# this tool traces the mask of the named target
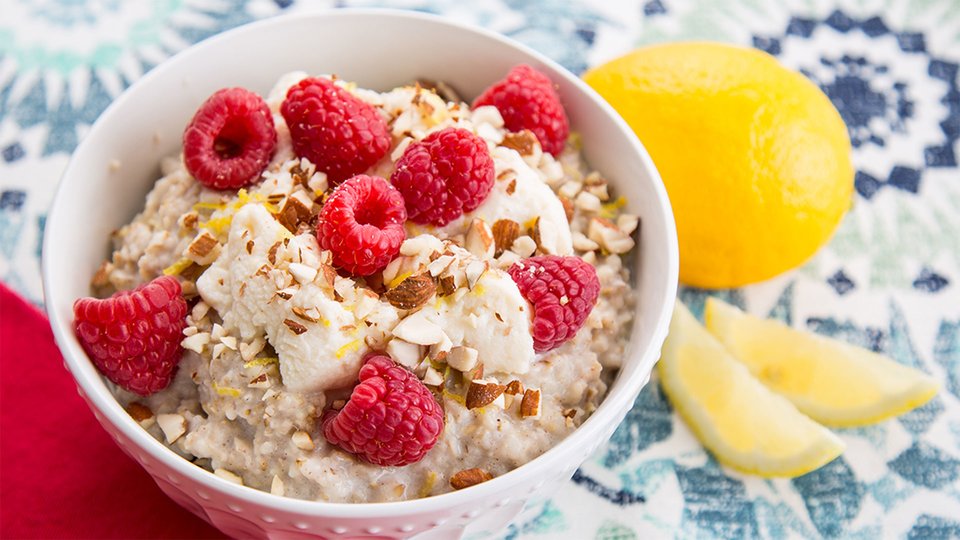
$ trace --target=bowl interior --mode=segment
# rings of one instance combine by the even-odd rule
[[[140,430],[114,402],[71,331],[73,300],[89,294],[89,280],[108,252],[108,235],[133,217],[143,205],[145,195],[159,175],[159,160],[179,151],[181,133],[199,104],[217,88],[241,86],[266,94],[280,75],[293,70],[333,74],[380,91],[420,78],[447,81],[470,99],[518,63],[528,63],[547,73],[556,82],[574,130],[581,134],[586,157],[628,200],[627,210],[642,216],[640,247],[636,252],[638,311],[622,372],[599,411],[573,437],[586,442],[590,424],[608,409],[626,410],[658,356],[676,289],[677,251],[673,221],[663,186],[648,156],[619,117],[576,77],[539,55],[495,35],[421,15],[373,11],[340,10],[332,13],[270,20],[223,34],[187,51],[153,70],[126,92],[100,118],[77,149],[63,177],[47,223],[43,255],[43,267],[47,308],[57,339],[75,377],[97,407],[125,431]]]

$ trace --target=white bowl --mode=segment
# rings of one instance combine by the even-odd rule
[[[129,89],[103,113],[76,150],[64,174],[49,215],[43,249],[43,275],[47,310],[57,341],[81,393],[105,429],[128,455],[140,463],[171,498],[231,536],[257,538],[459,538],[463,532],[497,531],[509,522],[531,496],[552,494],[598,446],[609,438],[646,382],[659,355],[674,302],[678,272],[678,251],[674,222],[665,189],[649,156],[619,116],[579,79],[540,54],[496,34],[426,15],[382,10],[338,10],[321,14],[274,18],[229,31],[193,47],[152,70]],[[117,403],[78,343],[72,329],[72,302],[89,294],[89,280],[107,253],[109,233],[130,220],[143,205],[144,197],[158,176],[160,158],[178,152],[182,131],[198,104],[218,88],[240,85],[265,94],[281,74],[298,69],[313,73],[333,73],[366,87],[384,90],[419,77],[447,81],[470,99],[518,63],[527,63],[545,72],[556,83],[572,125],[582,136],[585,157],[628,199],[628,210],[642,217],[639,247],[633,255],[639,305],[622,369],[598,410],[576,431],[545,454],[518,469],[469,489],[413,501],[367,504],[338,504],[295,500],[232,484],[177,456],[142,429]]]

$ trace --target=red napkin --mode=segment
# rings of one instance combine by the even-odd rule
[[[101,427],[78,394],[70,374],[65,370],[46,318],[35,308],[0,284],[0,449],[0,538],[225,538],[220,532],[175,504],[160,491],[146,472],[120,450]]]

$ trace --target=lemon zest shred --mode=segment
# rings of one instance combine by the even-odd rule
[[[412,276],[412,272],[405,272],[398,275],[392,280],[388,284],[388,289],[393,289],[408,277]]]
[[[200,223],[200,228],[206,228],[218,233],[222,232],[230,226],[233,216],[231,215],[211,219],[205,222]]]
[[[462,396],[444,389],[442,393],[443,396],[465,406],[465,398]]]
[[[226,205],[223,203],[217,203],[199,202],[194,204],[192,208],[195,210],[209,209],[214,210],[221,210],[226,208]]]
[[[321,318],[320,320],[322,324],[326,327],[330,327],[331,326],[331,322],[330,320],[325,318]]]
[[[485,293],[485,289],[481,284],[477,283],[471,291],[471,293],[477,296],[481,296]]]
[[[358,339],[350,342],[344,345],[337,349],[335,355],[337,359],[341,359],[347,354],[358,350],[362,341]]]
[[[418,498],[424,498],[430,495],[435,484],[437,479],[437,475],[434,471],[429,471],[423,486],[422,485],[418,493]]]
[[[193,261],[187,258],[182,258],[164,269],[163,274],[167,276],[178,275],[191,265]]]
[[[279,359],[276,357],[259,357],[261,358],[256,358],[243,364],[243,368],[249,368],[251,367],[268,365],[278,363]]]
[[[611,202],[603,204],[601,207],[600,216],[607,219],[611,219],[615,218],[618,212],[626,203],[625,197],[621,195],[615,200]]]
[[[240,390],[235,388],[223,386],[219,386],[216,381],[212,381],[212,386],[216,393],[221,396],[238,397],[241,395]]]
[[[262,202],[261,204],[271,213],[276,214],[280,212],[279,208],[275,205],[269,202]]]

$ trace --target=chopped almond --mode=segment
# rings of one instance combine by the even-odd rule
[[[492,382],[480,380],[473,380],[469,385],[466,397],[466,407],[469,409],[480,408],[491,404],[503,393],[506,387],[494,381]]]
[[[539,389],[526,389],[522,398],[520,411],[522,417],[540,417],[541,399],[541,393]]]
[[[450,480],[450,485],[456,490],[458,490],[473,486],[492,479],[494,477],[488,472],[479,468],[473,468],[462,470],[454,474]]]

